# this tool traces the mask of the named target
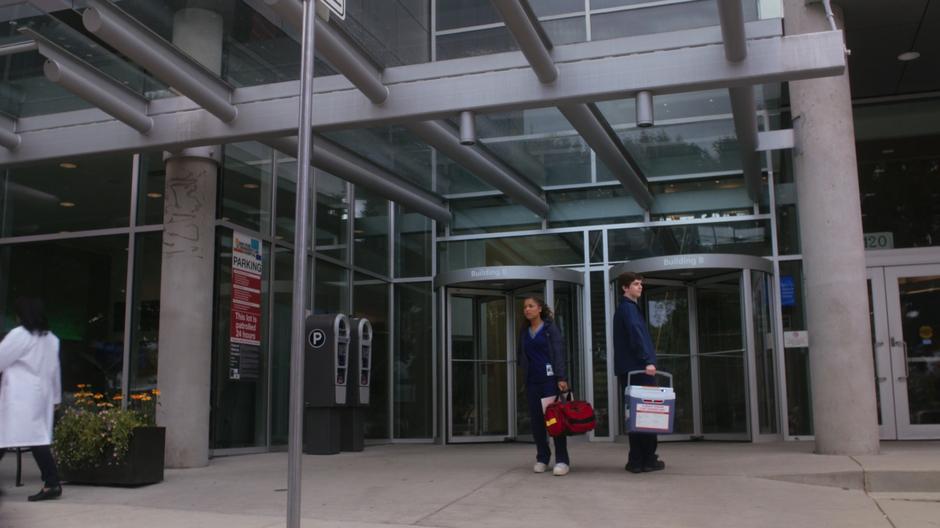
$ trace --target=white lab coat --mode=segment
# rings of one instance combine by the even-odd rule
[[[54,405],[61,402],[61,389],[59,351],[59,339],[51,332],[41,335],[32,334],[21,326],[17,326],[0,343],[0,372],[2,376],[0,383],[0,448],[45,445],[51,444],[52,437]]]

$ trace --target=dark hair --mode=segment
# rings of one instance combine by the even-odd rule
[[[16,299],[15,304],[15,311],[21,325],[31,333],[36,334],[43,335],[49,330],[48,321],[45,315],[43,302],[39,299],[34,297],[21,297]]]
[[[553,313],[542,298],[534,296],[526,296],[523,301],[532,299],[540,308],[540,316],[542,320],[549,321],[553,321]]]
[[[637,273],[626,271],[618,275],[617,279],[618,289],[620,294],[622,294],[625,287],[629,287],[634,281],[638,280],[643,281],[643,276]]]

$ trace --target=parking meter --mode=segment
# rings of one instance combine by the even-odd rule
[[[373,333],[371,323],[366,318],[352,318],[351,323],[351,331],[349,345],[349,371],[351,377],[347,385],[347,400],[348,406],[342,410],[342,417],[341,450],[346,451],[362,451],[364,447],[364,427],[365,411],[363,407],[369,403],[369,387],[371,379],[371,354]]]
[[[340,452],[341,434],[341,407],[347,404],[347,386],[350,380],[349,352],[350,330],[349,322],[345,314],[324,314],[307,316],[305,328],[304,406],[305,410],[303,433],[305,454],[334,454]]]

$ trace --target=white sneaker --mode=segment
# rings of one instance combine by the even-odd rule
[[[541,462],[537,462],[533,467],[533,471],[536,473],[544,473],[547,469],[547,464]]]
[[[563,476],[568,474],[570,470],[569,465],[564,463],[556,463],[553,469],[553,475],[558,476]]]

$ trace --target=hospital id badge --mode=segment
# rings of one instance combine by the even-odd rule
[[[550,377],[554,376],[554,374],[553,369],[551,364],[547,364],[545,365],[546,371],[546,376]]]

